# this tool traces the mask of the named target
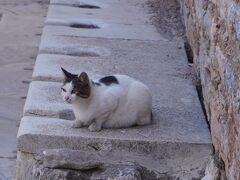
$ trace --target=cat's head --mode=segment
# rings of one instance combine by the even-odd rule
[[[75,102],[78,98],[86,99],[90,97],[91,90],[90,81],[88,76],[86,72],[82,72],[79,76],[71,73],[62,68],[61,67],[64,77],[64,81],[63,85],[61,89],[61,93],[63,98],[66,102],[71,104]]]

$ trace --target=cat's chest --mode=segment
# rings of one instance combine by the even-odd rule
[[[73,106],[73,110],[76,117],[79,118],[84,116],[88,114],[89,109],[84,106],[81,106],[77,104],[76,104],[74,105]]]

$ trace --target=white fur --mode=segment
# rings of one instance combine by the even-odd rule
[[[124,75],[115,75],[119,83],[120,84],[112,84],[109,86],[102,84],[99,86],[93,85],[91,82],[91,94],[89,98],[85,99],[79,97],[71,93],[73,87],[71,82],[64,85],[63,88],[67,91],[62,93],[63,99],[69,103],[73,104],[73,109],[76,119],[74,123],[73,127],[78,127],[89,126],[89,131],[100,131],[102,127],[105,128],[116,128],[129,127],[135,125],[145,125],[151,123],[152,98],[149,90],[147,86],[140,82],[128,76]]]

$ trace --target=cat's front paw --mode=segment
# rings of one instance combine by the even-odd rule
[[[101,130],[101,125],[100,125],[95,122],[93,123],[88,127],[89,131],[93,132],[97,132]]]
[[[72,125],[72,128],[80,128],[84,126],[84,123],[80,121],[77,121],[75,120]]]

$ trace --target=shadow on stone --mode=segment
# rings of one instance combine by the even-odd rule
[[[40,53],[43,54],[50,54],[65,55],[71,56],[82,57],[97,57],[101,56],[99,54],[94,52],[80,51],[74,51],[64,52],[56,50],[57,51],[51,50],[41,50]]]
[[[79,4],[73,4],[72,7],[84,8],[91,9],[100,9],[100,7],[98,6],[87,4],[83,4],[77,5]]]
[[[91,29],[99,29],[100,27],[96,25],[92,24],[80,23],[73,23],[69,25],[69,27],[76,28]]]
[[[75,117],[72,111],[71,111],[65,110],[67,111],[62,111],[59,113],[59,117],[60,119],[73,120],[75,119]]]
[[[60,3],[53,3],[53,5],[61,5],[74,7],[79,8],[94,9],[100,9],[100,7],[95,5],[87,4],[76,3],[72,4]]]
[[[190,64],[193,64],[193,52],[189,43],[188,42],[187,40],[185,43],[184,41],[184,46],[186,53],[188,61]]]

